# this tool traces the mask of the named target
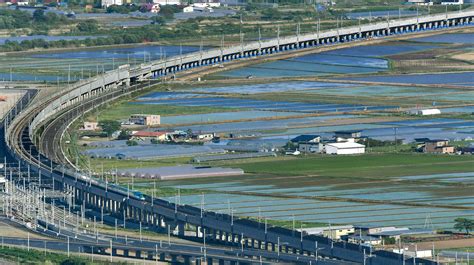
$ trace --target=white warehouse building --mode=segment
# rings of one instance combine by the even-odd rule
[[[154,5],[155,4],[159,4],[160,6],[167,5],[181,5],[181,0],[153,0]]]
[[[121,0],[102,0],[101,3],[102,7],[106,8],[113,5],[122,5],[123,3],[123,1]]]
[[[415,110],[411,110],[407,113],[414,115],[426,116],[433,115],[437,115],[441,114],[441,110],[439,109],[413,109]]]
[[[365,153],[365,145],[353,142],[339,142],[335,143],[327,143],[325,149],[327,154],[347,155],[350,154],[361,154]]]

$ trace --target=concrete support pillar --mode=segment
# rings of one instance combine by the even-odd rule
[[[213,259],[211,257],[207,257],[207,265],[212,265],[213,263]]]
[[[185,223],[183,222],[179,222],[178,225],[178,236],[184,237],[185,233]]]

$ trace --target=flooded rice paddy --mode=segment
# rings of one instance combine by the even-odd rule
[[[267,111],[238,111],[234,112],[223,112],[200,114],[184,115],[166,116],[161,118],[161,124],[184,124],[203,123],[218,122],[247,119],[279,118],[299,115],[301,113],[295,112],[289,112]]]
[[[420,228],[425,227],[425,222],[428,218],[434,229],[452,228],[452,220],[459,216],[474,216],[474,211],[453,209],[443,206],[456,205],[474,205],[474,198],[468,189],[460,188],[457,195],[443,195],[443,186],[436,183],[441,179],[424,184],[420,190],[420,183],[406,184],[387,183],[376,184],[366,187],[349,179],[342,185],[335,180],[331,182],[318,184],[317,179],[290,177],[286,180],[294,188],[279,188],[285,185],[285,181],[274,185],[260,185],[256,183],[265,183],[265,178],[256,180],[246,179],[226,182],[221,180],[210,184],[189,184],[177,182],[171,183],[171,186],[189,189],[203,189],[209,192],[205,196],[205,209],[226,212],[232,209],[239,215],[257,218],[266,218],[285,221],[290,221],[294,218],[301,221],[320,223],[406,226]],[[198,207],[201,200],[201,195],[181,196],[180,203],[189,203]],[[356,201],[327,201],[327,197],[353,199]],[[469,181],[474,180],[474,174],[462,174]],[[376,202],[364,203],[363,200],[376,200]],[[456,174],[450,174],[445,178],[454,178]],[[407,205],[414,203],[420,204],[415,206]],[[442,206],[432,207],[439,204]]]
[[[27,54],[23,56],[9,56],[0,58],[0,79],[9,80],[34,81],[73,81],[90,77],[95,75],[100,72],[110,70],[124,64],[129,64],[134,65],[145,62],[175,55],[182,53],[183,54],[199,50],[199,47],[191,46],[171,46],[149,45],[141,45],[137,46],[114,48],[106,48],[88,49],[68,51],[49,51]]]
[[[470,44],[474,44],[474,34],[466,33],[452,33],[448,34],[443,34],[426,37],[412,39],[412,41],[422,42],[437,43],[455,43]]]
[[[468,172],[447,174],[400,176],[382,180],[362,180],[348,176],[342,179],[313,176],[286,176],[282,177],[253,175],[236,178],[214,178],[206,180],[172,181],[160,184],[169,187],[205,191],[205,209],[225,213],[232,209],[236,215],[253,218],[287,221],[295,220],[323,224],[347,224],[397,226],[417,228],[452,229],[453,220],[460,216],[474,217],[474,198],[470,185],[474,184],[474,173]],[[288,118],[273,120],[239,121],[224,121],[232,112],[208,114],[176,116],[177,120],[195,122],[200,119],[199,124],[177,128],[204,132],[241,133],[254,133],[256,139],[224,141],[210,146],[230,150],[229,146],[238,146],[237,150],[256,150],[264,146],[269,148],[282,146],[290,139],[301,134],[318,134],[325,138],[331,138],[336,130],[362,130],[362,135],[381,140],[401,139],[405,142],[411,142],[416,138],[444,138],[452,140],[474,139],[474,121],[450,118],[431,118],[325,126],[324,122],[333,122],[339,119],[355,119],[368,117],[364,115],[338,115],[330,114],[318,117]],[[220,87],[202,87],[176,92],[176,97],[169,92],[150,94],[138,100],[135,104],[164,104],[192,106],[208,106],[225,105],[232,108],[249,108],[249,110],[234,112],[235,116],[248,118],[255,110],[255,118],[267,117],[265,113],[300,113],[311,107],[333,106],[329,104],[246,99],[231,97],[245,94],[252,95],[276,93],[324,94],[337,97],[352,95],[406,97],[419,96],[463,102],[472,95],[466,90],[451,89],[446,94],[446,89],[435,87],[397,86],[310,82],[283,82],[276,83]],[[201,195],[180,196],[179,202],[200,207]],[[212,123],[210,119],[218,117],[225,123]],[[167,197],[170,201],[176,201],[176,197]],[[203,122],[204,117],[209,117],[208,122]],[[272,111],[254,109],[266,109],[271,107]]]
[[[474,72],[463,72],[461,73],[450,73],[428,74],[421,74],[399,75],[375,76],[357,77],[351,78],[347,78],[347,80],[352,80],[372,82],[394,83],[407,84],[428,84],[426,85],[440,84],[457,86],[466,87],[474,87]]]
[[[350,19],[365,19],[384,18],[388,17],[390,18],[405,17],[412,16],[416,16],[418,12],[411,10],[384,10],[380,11],[375,11],[355,12],[351,12],[346,14],[346,17]]]
[[[229,77],[245,77],[250,75],[256,77],[280,77],[303,76],[318,76],[330,74],[364,73],[374,73],[387,70],[388,68],[388,61],[376,58],[358,58],[355,61],[354,58],[342,56],[325,54],[313,55],[305,56],[289,60],[284,60],[273,62],[259,64],[249,67],[224,72],[218,75]]]
[[[361,46],[341,49],[297,57],[291,59],[259,64],[248,67],[227,71],[217,75],[227,77],[244,77],[248,76],[263,77],[278,77],[301,76],[319,76],[331,74],[363,74],[387,71],[389,68],[388,60],[382,58],[385,56],[426,50],[438,47],[434,45],[416,44],[395,44],[391,45],[381,45]]]
[[[195,88],[190,91],[194,92],[207,93],[232,94],[250,94],[269,93],[280,92],[301,91],[319,89],[325,90],[331,88],[347,87],[351,84],[339,83],[317,82],[311,82],[293,81],[291,82],[265,83],[261,83],[244,85],[229,86],[211,87],[205,87]],[[162,94],[160,92],[151,94],[151,97],[157,97]]]
[[[89,155],[107,155],[119,153],[130,156],[164,158],[167,154],[185,157],[230,151],[255,151],[283,146],[293,137],[303,134],[317,134],[327,139],[332,138],[336,130],[360,130],[364,136],[380,140],[401,140],[406,143],[413,142],[415,138],[436,138],[454,140],[474,140],[474,120],[469,118],[431,117],[398,116],[390,114],[401,106],[408,108],[422,107],[427,108],[440,107],[443,113],[460,112],[466,114],[474,112],[473,101],[474,72],[466,72],[388,75],[391,66],[385,56],[424,51],[456,43],[471,44],[472,35],[445,34],[430,37],[414,39],[408,42],[347,48],[252,66],[220,73],[223,77],[273,77],[322,76],[330,74],[364,74],[359,77],[336,77],[330,82],[302,81],[275,82],[224,86],[202,85],[175,91],[149,93],[128,104],[197,107],[225,107],[229,110],[200,114],[162,116],[163,124],[175,129],[214,133],[245,135],[248,139],[225,139],[218,143],[211,143],[187,149],[170,145],[166,146],[144,143],[132,148],[122,145],[88,150]],[[201,206],[200,192],[204,192],[204,209],[227,213],[233,210],[239,216],[287,221],[296,220],[327,224],[351,224],[399,226],[418,228],[452,229],[455,217],[474,217],[474,166],[459,170],[456,163],[450,163],[446,174],[435,174],[437,165],[423,174],[413,174],[411,166],[395,173],[391,168],[380,168],[380,175],[359,177],[366,172],[355,165],[353,174],[335,177],[321,170],[307,175],[254,173],[239,177],[181,180],[161,182],[161,186],[194,190],[197,195],[186,195],[179,198],[180,203]],[[128,59],[129,54],[111,50],[117,61]],[[138,62],[144,53],[135,49],[133,56]],[[370,84],[349,81],[381,82],[381,84]],[[54,55],[37,59],[57,59]],[[78,54],[73,58],[80,60],[85,59]],[[102,58],[112,58],[107,53]],[[280,163],[290,163],[285,158]],[[175,202],[176,197],[166,197]]]
[[[0,37],[0,45],[4,45],[6,41],[12,41],[21,42],[27,40],[33,40],[40,39],[44,40],[48,42],[52,41],[67,40],[65,41],[74,40],[84,40],[88,38],[92,39],[102,37],[104,36],[56,36],[36,35],[32,35],[28,36],[8,37]]]
[[[195,106],[204,107],[220,107],[244,109],[250,109],[264,111],[286,111],[306,113],[346,112],[368,110],[381,110],[393,108],[395,106],[372,106],[368,105],[346,104],[313,103],[281,101],[259,100],[254,99],[232,98],[212,96],[206,97],[196,97],[180,99],[158,100],[149,100],[151,96],[146,96],[143,98],[139,98],[138,101],[131,103],[134,104],[167,105],[187,106],[191,107]]]

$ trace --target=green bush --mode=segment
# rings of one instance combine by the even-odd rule
[[[87,32],[91,33],[93,32],[97,32],[99,28],[98,26],[98,22],[94,20],[86,20],[78,23],[76,27],[81,32]]]
[[[127,140],[126,142],[127,146],[137,146],[138,144],[138,142],[134,140]]]

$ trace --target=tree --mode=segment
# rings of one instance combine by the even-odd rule
[[[289,150],[297,150],[298,148],[298,144],[291,141],[289,141],[285,144],[284,149]]]
[[[127,140],[126,142],[127,146],[137,146],[138,144],[138,142],[134,140]]]
[[[152,24],[159,25],[164,25],[166,22],[164,18],[160,16],[156,16],[152,17]]]
[[[85,20],[87,21],[82,21],[77,24],[77,29],[82,32],[96,32],[98,29],[98,25],[97,21],[93,20]]]
[[[463,229],[466,233],[467,234],[474,229],[474,220],[465,218],[457,218],[454,220],[455,222],[454,228],[460,231],[463,231]]]
[[[130,137],[130,132],[126,130],[121,130],[119,136],[118,135],[117,140],[129,140],[131,136]]]
[[[44,14],[44,11],[42,9],[38,9],[33,12],[33,20],[38,22],[39,21],[44,21],[46,18]]]
[[[181,11],[177,6],[173,5],[164,5],[166,6],[162,6],[160,10],[160,13],[165,19],[170,20],[174,18],[174,13],[177,13]]]
[[[121,127],[121,126],[120,122],[112,120],[104,120],[99,123],[99,125],[102,129],[105,133],[106,132],[108,137],[111,137],[114,132],[119,130]]]
[[[60,263],[60,265],[86,265],[86,262],[77,258],[69,258],[65,260]]]
[[[192,129],[190,128],[189,127],[186,131],[186,136],[189,137],[187,138],[192,137],[193,133]]]

